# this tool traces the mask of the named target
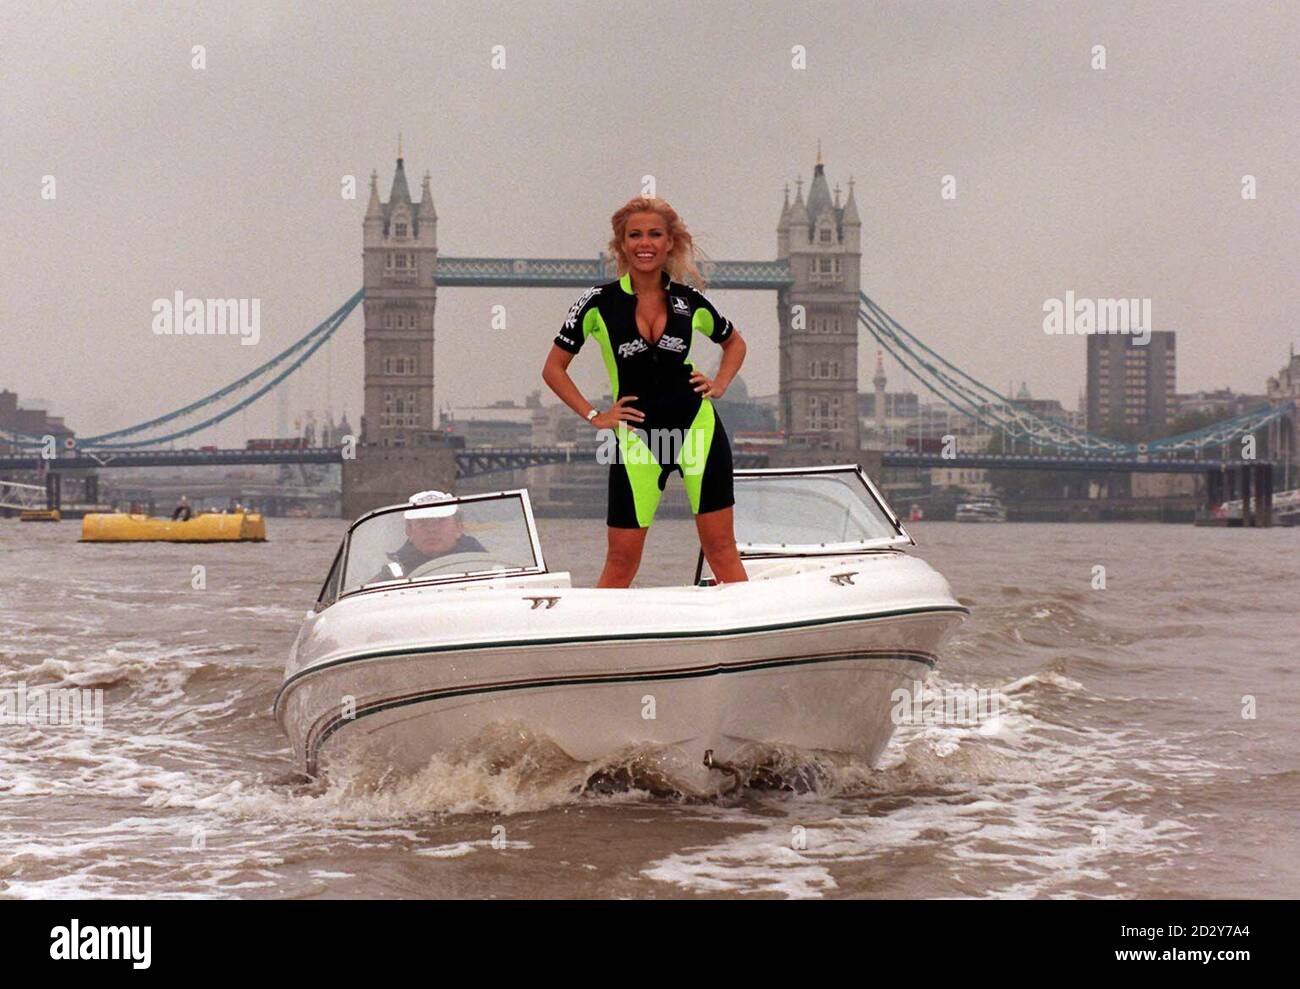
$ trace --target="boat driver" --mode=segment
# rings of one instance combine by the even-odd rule
[[[411,572],[435,558],[457,553],[474,552],[486,552],[485,547],[474,537],[464,532],[463,520],[456,504],[438,504],[454,498],[449,494],[435,489],[416,493],[408,500],[412,507],[403,512],[406,540],[398,550],[388,554],[389,561],[370,582],[390,580],[409,576]]]

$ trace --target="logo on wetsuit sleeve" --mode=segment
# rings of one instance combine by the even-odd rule
[[[690,316],[691,312],[689,301],[684,297],[678,296],[669,297],[674,314]]]
[[[563,326],[568,329],[573,329],[576,324],[577,317],[588,300],[600,291],[600,286],[593,286],[586,291],[583,295],[578,298],[569,311]]]
[[[636,340],[627,342],[619,345],[618,352],[620,357],[627,358],[644,351],[648,350],[647,344],[640,337]]]

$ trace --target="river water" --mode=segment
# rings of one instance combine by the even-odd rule
[[[270,709],[285,658],[344,529],[342,521],[271,519],[267,545],[79,545],[77,522],[39,525],[0,519],[0,690],[79,686],[104,690],[103,727],[0,726],[0,897],[336,897],[1279,897],[1300,895],[1300,662],[1300,529],[1218,530],[1169,525],[913,523],[918,553],[945,574],[973,615],[948,646],[927,686],[941,692],[970,687],[998,688],[1010,703],[997,717],[972,726],[902,726],[879,767],[846,766],[811,792],[750,792],[702,802],[637,792],[573,793],[573,772],[557,770],[544,743],[502,740],[518,749],[435,763],[418,776],[396,779],[361,771],[310,788],[292,780],[293,763]],[[551,568],[572,570],[575,584],[594,584],[603,556],[603,522],[542,519],[541,534]],[[639,584],[690,583],[696,555],[692,522],[662,519],[651,533]]]

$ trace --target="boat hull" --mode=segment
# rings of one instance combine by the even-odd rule
[[[461,747],[495,725],[518,725],[551,740],[576,761],[592,762],[642,744],[677,748],[688,759],[730,761],[750,745],[853,754],[875,763],[893,734],[894,692],[925,678],[943,641],[966,615],[940,576],[920,560],[894,554],[802,563],[796,574],[716,587],[607,590],[510,586],[423,594],[416,588],[346,598],[304,625],[275,708],[304,771],[315,774],[327,752],[358,748],[401,770],[420,769],[436,753]]]

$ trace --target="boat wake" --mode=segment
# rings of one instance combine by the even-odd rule
[[[434,814],[516,814],[537,812],[590,800],[666,801],[686,804],[712,802],[731,804],[745,791],[832,792],[841,773],[854,762],[847,757],[769,745],[744,747],[731,762],[708,765],[671,746],[649,744],[630,746],[591,763],[572,759],[552,740],[518,723],[495,723],[450,752],[435,754],[422,770],[403,773],[361,751],[344,749],[332,758],[325,773],[315,779],[297,773],[275,781],[272,787],[291,802],[302,799],[301,812],[312,818],[367,820]]]
[[[724,892],[776,896],[890,895],[890,888],[851,889],[846,875],[894,876],[919,849],[936,848],[953,863],[953,881],[929,895],[1071,895],[1120,870],[1156,866],[1185,849],[1194,832],[1186,815],[1146,806],[1153,793],[1201,788],[1217,774],[1178,738],[1159,738],[1135,729],[1089,726],[1068,714],[1097,698],[1066,674],[1049,668],[999,685],[1007,704],[996,718],[969,725],[901,724],[880,764],[771,745],[739,750],[728,764],[710,767],[667,746],[636,745],[589,763],[572,759],[555,742],[519,724],[494,724],[456,749],[437,754],[420,770],[404,773],[340,746],[322,779],[283,776],[283,749],[258,774],[232,773],[220,750],[184,745],[148,704],[107,722],[103,736],[18,735],[0,785],[10,802],[93,787],[97,800],[124,799],[133,810],[115,826],[47,833],[38,841],[0,842],[0,891],[10,896],[131,895],[154,880],[127,878],[110,868],[114,856],[79,866],[91,847],[150,849],[175,895],[283,895],[286,874],[295,889],[312,890],[333,880],[310,871],[322,839],[446,858],[475,854],[483,823],[519,815],[509,831],[548,832],[575,810],[591,814],[633,803],[640,813],[677,820],[695,837],[675,852],[651,851],[635,874],[690,895]],[[225,701],[213,727],[261,719],[267,697],[251,698],[220,684]],[[178,673],[194,682],[193,657],[177,657],[153,673],[171,691]],[[97,663],[71,670],[45,669],[46,678],[100,680]],[[940,695],[967,687],[932,674],[925,688]],[[1139,759],[1146,782],[1137,784],[1129,767]]]
[[[1162,869],[1182,859],[1197,831],[1189,817],[1159,799],[1163,792],[1195,793],[1224,769],[1192,754],[1184,739],[1154,737],[1140,730],[1101,729],[1061,720],[1055,712],[1066,696],[1077,704],[1096,700],[1079,682],[1047,669],[1001,686],[1010,707],[996,718],[973,726],[901,725],[879,767],[853,762],[835,767],[825,785],[795,797],[750,794],[738,822],[763,824],[667,856],[642,869],[641,875],[692,894],[732,894],[794,897],[914,895],[1005,898],[1094,895],[1099,882],[1122,897],[1134,870]],[[935,848],[951,866],[943,883],[930,882],[931,854]],[[1136,784],[1130,766],[1140,759],[1149,781]],[[962,687],[934,678],[926,686],[945,691]]]
[[[632,745],[590,763],[572,759],[552,740],[519,723],[494,723],[452,751],[435,754],[422,770],[403,773],[357,749],[339,748],[321,778],[296,775],[277,781],[286,796],[303,796],[314,804],[308,814],[315,818],[328,805],[327,816],[366,819],[425,814],[531,813],[589,800],[613,799],[738,806],[765,794],[865,796],[986,779],[1027,781],[1037,776],[1020,753],[1017,732],[1027,727],[1025,709],[1082,686],[1050,670],[1006,685],[999,690],[1013,717],[960,726],[902,725],[879,767],[852,755],[770,744],[744,746],[727,762],[696,759],[677,747],[655,744]],[[926,686],[928,698],[967,688],[932,675]]]

